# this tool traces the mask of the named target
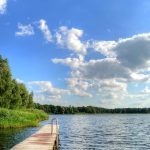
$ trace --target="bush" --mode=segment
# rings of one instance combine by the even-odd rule
[[[44,112],[40,110],[34,109],[18,110],[12,110],[4,108],[0,108],[0,128],[8,128],[25,127],[30,127],[37,126],[39,125],[39,121],[45,120],[48,119],[48,115]]]

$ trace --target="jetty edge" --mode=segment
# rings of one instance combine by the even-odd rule
[[[10,150],[58,150],[59,146],[59,127],[58,122],[56,118],[54,118],[53,120],[52,118],[51,124],[44,125],[44,126],[40,128],[37,132],[33,134],[29,137],[27,138],[23,141],[11,148]],[[55,121],[55,125],[54,123]]]

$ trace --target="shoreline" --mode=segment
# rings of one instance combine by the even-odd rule
[[[11,128],[20,128],[31,127],[35,127],[39,126],[39,122],[43,121],[48,119],[48,113],[47,115],[44,111],[35,109],[17,110],[8,109],[4,108],[0,108],[0,129]]]

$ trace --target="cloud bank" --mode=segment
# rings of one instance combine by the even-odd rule
[[[141,34],[138,34],[128,38],[120,39],[117,41],[91,41],[88,46],[94,50],[99,55],[104,57],[98,59],[94,59],[86,60],[86,53],[88,53],[88,49],[86,52],[83,59],[80,59],[80,57],[69,57],[64,59],[56,58],[52,59],[52,62],[56,64],[60,64],[68,66],[71,70],[69,79],[67,79],[68,83],[68,87],[71,89],[77,89],[84,94],[81,95],[93,98],[95,95],[99,96],[100,101],[99,102],[104,105],[109,101],[113,107],[117,104],[121,106],[127,98],[131,97],[139,100],[137,93],[135,97],[129,93],[128,88],[129,84],[145,83],[145,84],[149,82],[150,77],[149,73],[150,59],[150,33],[145,33]],[[86,83],[85,89],[82,87]],[[141,98],[141,95],[138,96]],[[83,93],[86,92],[86,94]]]
[[[137,100],[137,104],[141,103],[140,99],[148,99],[149,89],[147,88],[141,90],[144,92],[138,91],[135,95],[127,88],[131,85],[134,86],[142,83],[144,86],[148,84],[150,80],[150,33],[145,33],[134,35],[130,37],[111,41],[88,39],[90,40],[84,40],[84,31],[80,29],[74,27],[70,28],[66,26],[62,26],[57,29],[53,35],[46,22],[44,19],[40,19],[38,27],[42,32],[46,41],[51,42],[57,46],[61,48],[66,50],[68,57],[64,58],[52,58],[51,61],[56,65],[60,64],[69,67],[69,76],[65,80],[67,85],[65,89],[54,88],[50,81],[36,81],[29,83],[33,87],[38,87],[39,91],[36,90],[36,95],[37,99],[42,99],[47,101],[48,99],[55,100],[61,100],[63,96],[69,96],[71,95],[79,97],[82,99],[84,97],[88,100],[96,100],[101,105],[109,107],[111,105],[112,107],[125,105],[131,103],[125,99],[135,102],[133,101]],[[19,36],[28,35],[32,35],[34,32],[32,26],[28,25],[24,26],[22,25],[17,27],[21,29],[16,34]],[[97,55],[97,59],[87,57],[91,51]]]

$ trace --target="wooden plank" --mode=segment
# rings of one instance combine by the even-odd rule
[[[57,131],[58,126],[57,125],[53,125],[53,132],[51,135],[51,129],[52,125],[46,125],[44,126],[38,131],[34,134],[29,137],[22,142],[18,144],[12,148],[10,149],[13,150],[53,150],[57,141],[58,136]]]

